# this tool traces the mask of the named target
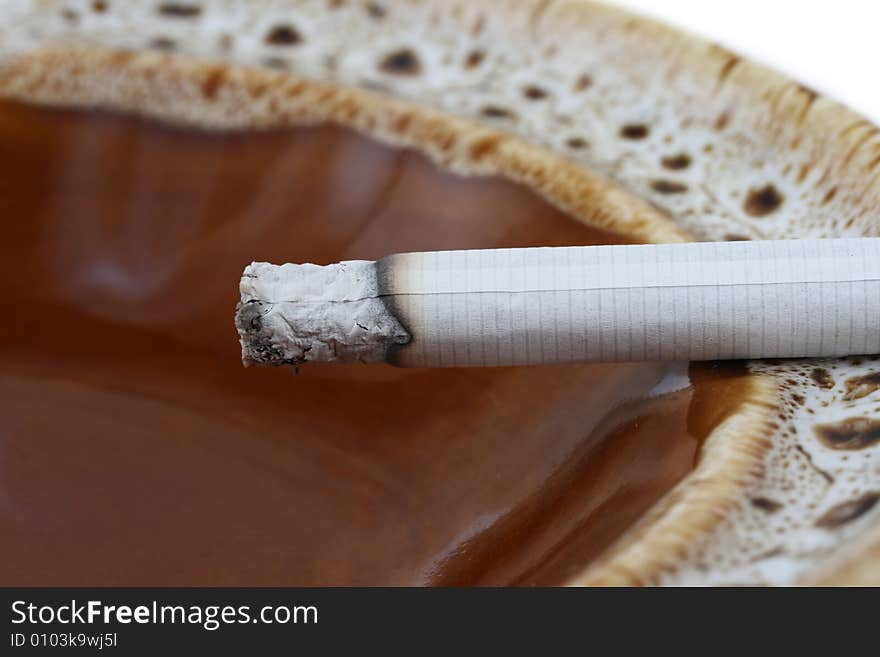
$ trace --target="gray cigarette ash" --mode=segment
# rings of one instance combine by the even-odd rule
[[[245,268],[240,283],[240,301],[236,310],[236,326],[241,341],[243,365],[287,365],[298,366],[307,362],[374,362],[386,360],[390,351],[409,342],[410,336],[385,302],[379,290],[376,263],[371,261],[348,261],[330,265],[298,264],[273,265],[269,263],[253,263]]]

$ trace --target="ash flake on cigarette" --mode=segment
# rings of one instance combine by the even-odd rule
[[[371,261],[348,261],[330,265],[296,264],[275,265],[263,262],[255,262],[245,268],[240,283],[241,300],[236,309],[236,327],[239,334],[244,365],[300,365],[309,361],[332,362],[375,362],[387,360],[391,348],[408,343],[411,337],[387,306],[380,291],[376,263]]]

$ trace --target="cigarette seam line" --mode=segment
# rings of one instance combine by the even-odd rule
[[[586,291],[670,289],[714,287],[743,287],[814,284],[871,282],[880,281],[880,277],[873,278],[805,280],[761,282],[726,283],[698,283],[665,285],[661,284],[653,285],[643,285],[559,288],[541,288],[521,290],[506,290],[502,289],[484,290],[424,291],[396,292],[343,300],[311,299],[295,300],[275,300],[261,299],[253,297],[248,301],[258,301],[263,303],[278,304],[286,303],[293,304],[312,304],[317,305],[355,303],[373,299],[390,298],[404,296],[428,296],[473,294],[525,294]]]

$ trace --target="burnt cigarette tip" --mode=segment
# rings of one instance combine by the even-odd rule
[[[236,309],[235,323],[240,339],[243,365],[299,366],[307,362],[377,362],[386,360],[391,350],[409,342],[410,336],[383,300],[379,292],[376,263],[371,261],[348,261],[325,266],[310,264],[287,264],[253,263],[245,268],[240,283],[240,301]]]

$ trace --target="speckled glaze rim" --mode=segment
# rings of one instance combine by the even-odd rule
[[[423,151],[440,166],[464,175],[499,176],[528,186],[556,206],[584,222],[640,240],[662,242],[690,239],[688,232],[651,204],[610,179],[544,146],[523,139],[505,130],[377,92],[255,67],[147,51],[122,51],[84,44],[54,45],[0,60],[0,96],[33,103],[105,108],[138,113],[170,122],[227,130],[330,123],[353,128],[382,142]],[[577,38],[586,23],[594,33],[608,32],[637,44],[646,58],[659,57],[671,62],[670,75],[682,66],[711,93],[706,96],[717,106],[705,109],[725,118],[733,103],[748,110],[738,114],[754,134],[783,150],[809,147],[828,178],[860,180],[862,212],[852,213],[847,228],[869,235],[879,231],[869,209],[880,207],[880,139],[876,128],[841,105],[726,50],[663,25],[614,9],[577,0],[554,2],[519,1],[487,4],[486,11],[499,14],[513,33],[549,32],[560,40]],[[716,428],[703,446],[698,466],[605,554],[570,583],[628,585],[661,583],[695,542],[728,520],[728,509],[742,503],[745,487],[764,476],[764,457],[770,447],[782,401],[777,379],[766,374],[754,373],[748,393],[738,411]],[[798,580],[811,583],[880,582],[880,533],[876,527]]]

